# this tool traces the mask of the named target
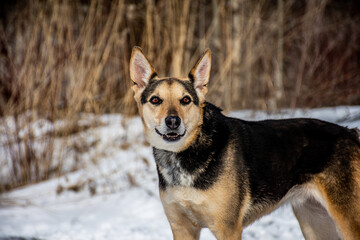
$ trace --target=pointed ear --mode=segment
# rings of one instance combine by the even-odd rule
[[[154,69],[151,65],[147,58],[144,55],[140,47],[135,46],[132,51],[132,53],[130,61],[130,75],[131,79],[136,86],[136,87],[140,89],[146,86],[149,80],[157,75]]]
[[[210,49],[206,49],[204,53],[190,72],[189,74],[189,78],[193,80],[195,89],[199,89],[204,95],[207,93],[207,85],[209,81],[211,66],[211,51]]]

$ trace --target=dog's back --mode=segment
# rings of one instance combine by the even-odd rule
[[[288,119],[284,120],[270,120],[255,122],[238,121],[241,128],[240,132],[237,137],[242,142],[243,156],[244,161],[247,167],[256,171],[251,173],[250,179],[258,180],[251,184],[251,188],[255,194],[255,199],[260,199],[266,197],[278,201],[282,196],[288,192],[291,187],[310,181],[316,175],[337,164],[341,167],[345,177],[350,170],[351,172],[349,158],[358,150],[359,144],[355,130],[349,129],[330,123],[314,119]],[[336,153],[343,153],[340,155]],[[343,183],[347,185],[350,183]]]

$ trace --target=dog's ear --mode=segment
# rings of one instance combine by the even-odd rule
[[[144,88],[147,84],[150,79],[156,76],[156,73],[154,69],[148,60],[143,53],[140,47],[135,46],[132,51],[132,53],[130,61],[130,77],[134,84],[134,88],[132,89],[136,90]]]
[[[189,75],[190,81],[191,79],[194,83],[195,89],[196,89],[200,90],[203,94],[204,96],[207,92],[207,86],[209,81],[211,66],[211,51],[210,49],[206,49],[203,54],[190,72]]]

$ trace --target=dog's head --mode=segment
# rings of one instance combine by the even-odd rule
[[[211,64],[211,52],[208,48],[190,72],[186,78],[164,77],[165,78],[158,77],[154,69],[139,47],[134,47],[132,53],[130,64],[130,75],[134,84],[133,88],[135,95],[134,94],[144,126],[146,137],[150,144],[156,148],[176,152],[184,150],[195,140],[200,130],[202,122],[202,111],[207,91],[207,86],[209,79]]]

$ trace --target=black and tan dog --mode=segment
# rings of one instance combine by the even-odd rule
[[[205,101],[211,65],[211,54],[209,49],[205,52],[186,78],[158,77],[153,68],[140,49],[134,47],[130,63],[130,72],[136,99],[147,139],[153,147],[159,178],[160,196],[175,239],[198,239],[201,228],[208,227],[218,239],[241,239],[243,228],[287,202],[291,204],[306,239],[335,239],[360,240],[360,147],[359,132],[326,122],[313,119],[268,120],[255,122],[245,121],[224,116],[219,108]]]

